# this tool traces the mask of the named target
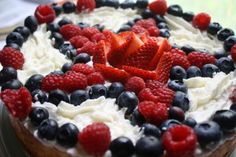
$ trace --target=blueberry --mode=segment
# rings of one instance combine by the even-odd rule
[[[227,39],[228,37],[233,36],[234,36],[234,33],[232,29],[226,28],[221,29],[219,32],[218,30],[217,36],[218,40],[223,41]]]
[[[15,43],[21,47],[23,45],[24,39],[22,35],[20,33],[16,32],[11,32],[6,38],[6,43],[8,44]]]
[[[132,21],[128,21],[127,24],[128,25],[131,27],[135,24],[135,22],[131,20]]]
[[[22,36],[24,39],[25,42],[28,38],[30,34],[30,30],[26,27],[24,26],[20,26],[16,28],[13,30],[13,32],[17,32],[22,35]]]
[[[25,25],[31,32],[32,33],[36,31],[38,27],[38,23],[36,18],[33,16],[29,16],[25,19],[24,23],[24,27]]]
[[[171,14],[172,15],[181,17],[183,15],[183,11],[181,7],[182,6],[176,5],[170,5],[167,10],[168,14]]]
[[[117,31],[120,32],[129,31],[131,28],[132,27],[126,24],[125,24],[123,25],[122,25],[120,29]]]
[[[89,55],[86,53],[81,53],[77,55],[74,59],[74,64],[79,63],[85,63],[85,64],[91,61],[91,59],[90,55]]]
[[[49,23],[51,24],[47,24],[47,31],[55,32],[59,32],[60,27],[58,23]]]
[[[33,91],[32,92],[31,94],[33,102],[37,102],[38,101],[42,104],[47,101],[48,101],[48,97],[46,93],[46,92],[43,91],[39,89],[37,89]]]
[[[194,16],[195,16],[193,12],[189,11],[190,12],[184,12],[182,16],[184,17],[182,18],[189,22],[191,22],[193,20]]]
[[[39,74],[34,74],[36,75],[33,75],[26,81],[25,86],[28,90],[32,92],[33,91],[37,89],[40,89],[42,81],[43,77],[44,79],[43,75]]]
[[[236,36],[231,36],[227,38],[224,42],[224,47],[225,51],[230,51],[234,44],[235,46],[236,42]]]
[[[96,84],[98,85],[93,85],[89,90],[89,96],[91,99],[95,99],[101,97],[102,96],[107,97],[107,89],[104,85],[100,84]]]
[[[70,70],[73,65],[73,63],[69,62],[67,63],[66,63],[62,66],[62,70],[64,74],[65,73]]]
[[[118,98],[119,95],[124,91],[124,87],[122,83],[118,82],[113,82],[108,88],[108,96],[111,98]]]
[[[164,22],[159,22],[161,23],[158,23],[157,27],[160,29],[169,29],[168,25]]]
[[[49,119],[45,119],[47,120],[42,121],[38,128],[38,135],[41,139],[54,140],[56,138],[59,127],[58,128],[58,124],[55,120]]]
[[[232,104],[230,107],[230,111],[231,110],[235,112],[236,112],[236,104]]]
[[[122,107],[128,108],[127,111],[128,114],[131,114],[138,104],[139,101],[137,97],[134,93],[126,91],[124,93],[123,91],[117,99],[117,103],[120,108],[124,108]]]
[[[148,0],[137,0],[136,2],[136,6],[141,9],[143,9],[147,8],[148,4],[149,4]]]
[[[152,12],[150,12],[152,11],[148,9],[144,9],[141,14],[141,15],[144,19],[151,18],[154,16]]]
[[[17,72],[14,68],[10,67],[3,67],[3,68],[0,72],[0,86],[3,82],[4,83],[13,79],[17,79]]]
[[[22,87],[23,86],[21,82],[20,81],[16,79],[12,79],[12,80],[6,82],[2,84],[1,92],[2,91],[4,91],[6,89],[18,89]]]
[[[159,15],[156,15],[153,17],[157,24],[162,22],[165,23],[166,23],[166,21],[163,16]]]
[[[58,22],[58,24],[61,28],[63,25],[72,24],[72,21],[66,18],[64,18],[62,19]]]
[[[53,43],[54,48],[57,48],[58,49],[64,42],[63,36],[59,33],[55,32],[53,32],[50,37],[50,38],[53,42]]]
[[[70,103],[75,105],[76,106],[80,105],[80,104],[89,99],[89,95],[87,91],[83,90],[77,90],[72,93],[71,94],[70,99]]]
[[[57,139],[57,143],[62,146],[65,147],[70,148],[68,147],[73,147],[77,144],[78,140],[77,135],[78,137],[79,132],[78,128],[73,124],[71,123],[67,123],[63,125],[59,128],[58,133],[56,139]]]
[[[198,139],[198,141],[201,147],[205,147],[209,144],[215,144],[219,143],[219,140],[220,142],[222,135],[222,131],[221,133],[220,127],[217,123],[212,121],[207,121],[209,122],[204,122],[196,125],[194,129]]]
[[[181,122],[184,121],[185,117],[184,111],[180,108],[175,106],[171,107],[169,109],[169,118],[171,119],[175,119]]]
[[[96,24],[92,27],[98,28],[97,29],[102,32],[105,28],[105,26],[100,24]]]
[[[69,100],[68,96],[64,91],[57,89],[49,92],[49,96],[48,101],[57,106],[61,101],[69,102]]]
[[[146,120],[145,119],[140,113],[138,110],[138,108],[136,108],[133,112],[131,118],[131,122],[133,125],[137,125],[140,126],[145,123]]]
[[[214,74],[220,71],[218,67],[216,65],[212,64],[207,64],[203,66],[201,70],[202,72],[202,76],[205,77],[213,77]]]
[[[63,75],[64,75],[64,72],[60,70],[58,70],[50,72],[50,74]]]
[[[187,71],[187,78],[197,77],[201,77],[202,75],[200,68],[199,68],[195,66],[191,66],[187,69],[186,73]]]
[[[39,126],[43,120],[48,119],[49,117],[49,111],[48,113],[47,109],[40,107],[33,107],[30,113],[29,114],[29,118],[33,125],[35,126]]]
[[[131,157],[129,156],[133,155],[134,151],[134,146],[132,142],[129,138],[122,136],[120,137],[119,137],[113,140],[110,145],[110,149],[112,156],[113,157]]]
[[[135,6],[135,2],[132,0],[125,0],[124,2],[120,4],[120,7],[124,9],[131,8],[133,9]]]
[[[14,43],[11,43],[7,44],[3,47],[10,47],[16,49],[16,50],[20,50],[20,46],[18,44]]]
[[[190,107],[190,105],[189,107],[190,102],[188,98],[187,94],[184,93],[179,91],[177,92],[176,92],[174,97],[172,105],[175,106],[179,107],[185,111],[188,111]]]
[[[187,88],[186,84],[185,84],[181,81],[175,80],[173,80],[168,83],[168,87],[174,91],[180,91],[186,93],[187,93]]]
[[[118,8],[120,4],[119,5],[119,0],[106,0],[104,4],[106,6],[111,7]]]
[[[63,10],[61,6],[59,4],[58,6],[56,2],[55,4],[54,4],[51,6],[55,12],[57,16],[61,14]]]
[[[141,137],[137,142],[135,146],[135,150],[137,157],[160,157],[162,156],[164,151],[162,145],[161,141],[155,137],[151,136],[144,136],[146,137]]]
[[[187,54],[191,53],[192,52],[196,50],[191,46],[189,45],[185,45],[181,47],[181,50],[185,52]]]
[[[170,33],[168,29],[160,29],[160,36],[165,38],[169,38],[170,37]]]
[[[218,59],[216,63],[216,64],[221,71],[227,74],[231,72],[232,71],[234,71],[235,67],[234,69],[234,64],[233,60],[227,57],[223,57],[219,59]]]
[[[219,59],[223,57],[228,57],[228,54],[224,51],[217,51],[215,52],[214,53],[214,57],[217,59]]]
[[[95,0],[96,2],[96,7],[99,8],[105,5],[105,1],[107,0]]]
[[[149,136],[153,136],[157,138],[160,138],[161,136],[161,131],[158,127],[154,125],[149,123],[146,123],[142,125],[141,130],[142,131],[144,135]]]
[[[236,127],[236,112],[235,112],[231,110],[220,110],[218,111],[213,115],[212,120],[219,124],[222,130],[227,132],[229,131],[233,131]]]
[[[140,20],[142,20],[142,17],[138,16],[133,19],[135,23],[136,22]]]
[[[63,43],[65,44],[61,45],[59,49],[60,53],[64,54],[65,55],[70,59],[73,59],[77,54],[76,50],[72,45],[68,43]]]
[[[160,128],[162,132],[163,133],[169,129],[170,128],[177,125],[181,125],[181,123],[177,120],[173,119],[169,119],[169,120],[164,121],[160,127]]]
[[[211,23],[210,23],[208,27],[207,32],[212,35],[216,35],[218,31],[219,31],[223,28],[222,27],[219,23],[215,22]]]
[[[70,1],[66,2],[62,5],[62,7],[64,11],[64,13],[71,13],[75,11],[76,9],[76,7],[74,3],[72,2],[68,2]]]
[[[179,47],[175,42],[173,45],[172,43],[172,49],[180,49],[180,45]]]
[[[84,28],[90,27],[90,25],[88,23],[80,22],[79,21],[78,26],[83,29]]]
[[[186,78],[186,74],[187,76],[185,69],[180,66],[176,66],[172,67],[172,68],[170,72],[170,79],[173,80],[177,80],[181,81]]]
[[[197,124],[196,120],[190,117],[189,117],[185,119],[183,123],[184,124],[190,127],[194,128]]]

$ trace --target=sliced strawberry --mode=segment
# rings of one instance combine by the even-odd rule
[[[157,0],[153,1],[153,2],[149,4],[149,9],[153,12],[160,15],[164,15],[167,11],[167,4],[166,0]]]
[[[110,50],[110,48],[105,41],[102,40],[98,42],[95,48],[96,50],[93,56],[93,64],[99,63],[102,64],[106,64],[107,60],[106,57],[108,53]]]
[[[122,66],[123,69],[131,75],[133,76],[137,76],[143,78],[145,80],[151,79],[153,80],[157,79],[157,75],[155,71],[151,71],[140,69],[135,67],[127,66]]]
[[[95,9],[96,8],[96,4],[95,0],[78,0],[77,3],[77,10],[80,12],[84,10],[88,10],[91,11]]]
[[[106,39],[107,39],[106,41],[110,42],[112,49],[113,50],[117,49],[122,46],[123,43],[127,41],[120,36],[110,31],[106,30],[107,31],[103,31],[103,33]]]

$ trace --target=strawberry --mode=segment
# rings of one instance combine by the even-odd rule
[[[13,48],[9,47],[6,47],[1,50],[3,51],[0,51],[0,63],[1,63],[3,67],[12,67],[16,69],[21,69],[23,68],[24,60],[25,62],[23,54],[19,51]]]
[[[60,29],[60,32],[62,35],[66,40],[70,40],[72,37],[76,36],[81,35],[81,28],[79,26],[71,24],[65,24],[67,25],[63,25]]]
[[[56,14],[53,8],[48,5],[39,5],[36,9],[34,15],[35,13],[35,17],[36,17],[39,24],[45,23],[49,23],[54,22],[52,21],[56,18]]]
[[[104,78],[100,72],[95,72],[93,73],[92,73],[87,76],[88,84],[88,85],[92,86],[90,85],[99,84],[104,84],[105,83],[105,79]]]
[[[69,40],[72,45],[76,48],[80,48],[83,47],[84,44],[90,40],[86,37],[84,36],[75,36],[73,37]]]
[[[71,67],[71,71],[73,71],[84,74],[84,75],[88,75],[96,71],[95,70],[93,67],[92,67],[86,64],[78,63],[76,64],[75,64]]]
[[[209,14],[205,13],[200,13],[196,15],[195,15],[192,22],[193,26],[202,30],[206,30],[208,27],[211,21],[211,16],[210,18]]]
[[[184,53],[183,55],[180,49],[180,51],[176,50],[172,51],[171,49],[171,51],[173,55],[173,66],[174,66],[178,65],[182,67],[186,70],[190,67],[190,64],[186,55]]]
[[[95,0],[78,0],[77,3],[77,9],[79,12],[86,11],[84,10],[92,11],[96,8],[96,4]]]
[[[92,36],[98,33],[100,33],[100,32],[97,28],[93,27],[87,27],[83,29],[81,33],[82,33],[82,35],[90,39],[92,38]]]
[[[110,67],[102,64],[94,64],[95,69],[100,72],[101,72],[101,73],[105,79],[110,81],[113,82],[124,82],[129,78],[129,74],[126,72],[117,68]]]
[[[112,50],[115,50],[120,48],[126,41],[127,40],[122,37],[110,31],[106,30],[104,32],[103,30],[103,35],[105,36],[107,43],[108,41],[111,45]]]
[[[13,117],[18,118],[21,120],[23,120],[27,117],[31,110],[32,106],[32,98],[30,93],[25,87],[21,87],[21,88],[16,90],[14,89],[7,89],[1,92],[0,95],[1,98],[4,103],[8,109],[8,110],[12,115]]]
[[[139,35],[145,34],[149,34],[150,33],[146,30],[148,29],[143,28],[143,27],[138,25],[134,25],[131,30],[133,32]]]
[[[144,19],[140,20],[135,23],[136,26],[140,26],[146,29],[150,28],[151,27],[156,26],[156,23],[154,19],[150,18],[148,19]]]
[[[92,61],[93,59],[93,64],[98,64],[96,63],[102,64],[106,64],[107,60],[107,57],[106,59],[108,52],[109,54],[110,49],[110,45],[109,47],[108,44],[104,41],[99,41],[96,45],[95,50],[96,50],[93,56]]]
[[[231,48],[231,53],[230,51],[231,55],[231,56],[234,62],[236,62],[236,44],[232,46],[234,47]]]
[[[94,42],[98,42],[102,40],[105,40],[106,39],[104,35],[101,33],[97,33],[93,35],[92,34],[91,41]]]
[[[156,14],[160,15],[164,15],[167,11],[167,4],[166,0],[157,0],[153,1],[153,2],[148,5],[150,6],[148,6],[151,11]]]
[[[138,97],[140,102],[144,101],[148,101],[157,102],[158,101],[157,98],[158,100],[157,96],[153,95],[152,91],[150,90],[152,89],[146,88],[145,88],[139,92]]]
[[[160,32],[160,30],[155,26],[151,26],[153,27],[149,27],[147,30],[150,36],[156,37],[159,36]]]
[[[55,74],[50,74],[46,76],[45,76],[42,81],[41,89],[48,92],[52,90],[59,89],[61,89],[63,82],[63,76]]]
[[[130,66],[122,66],[123,69],[132,76],[137,76],[143,78],[145,80],[151,79],[155,80],[157,77],[157,75],[155,71],[151,71],[145,70]]]
[[[89,155],[96,156],[103,156],[108,149],[111,141],[111,136],[109,127],[106,124],[102,123],[96,122],[84,128],[81,133],[78,134],[78,139],[80,143],[83,148]]]
[[[148,88],[152,90],[159,89],[157,88],[164,87],[164,84],[156,80],[147,80],[146,83],[146,88]]]
[[[96,49],[95,48],[96,44],[90,41],[89,41],[85,43],[81,48],[77,49],[77,54],[84,53],[88,53],[86,54],[93,55],[95,53]]]
[[[143,89],[145,88],[145,83],[143,79],[139,77],[135,76],[130,78],[129,78],[125,84],[125,88],[127,91],[131,91],[137,94]]]
[[[174,96],[175,92],[170,89],[166,87],[162,87],[158,88],[152,89],[153,96],[154,94],[157,98],[158,102],[162,103],[167,105],[167,107],[170,107],[173,101]]]
[[[201,68],[206,64],[215,64],[216,62],[216,58],[212,55],[207,53],[197,52],[192,52],[188,54],[188,59],[191,65],[197,66],[197,67]]]
[[[156,70],[157,76],[157,80],[164,84],[168,82],[170,74],[170,71],[173,65],[173,57],[172,53],[168,52],[165,52],[162,56],[157,66]]]

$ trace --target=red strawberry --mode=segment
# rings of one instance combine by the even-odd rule
[[[152,124],[159,126],[166,120],[168,119],[168,110],[165,104],[159,103],[157,103],[157,104],[151,101],[143,101],[138,105],[138,109],[141,114],[142,115],[143,115],[146,121]]]
[[[215,64],[216,62],[216,58],[212,55],[207,53],[197,52],[192,52],[188,54],[188,59],[191,65],[197,66],[197,67],[201,68],[206,64]]]
[[[210,18],[209,14],[205,13],[198,13],[200,14],[195,15],[192,22],[193,26],[198,28],[202,30],[206,30],[208,27],[211,21],[211,16]]]
[[[151,71],[135,68],[137,67],[126,66],[122,66],[123,69],[132,76],[137,76],[143,78],[145,80],[151,79],[155,80],[157,77],[157,75],[155,71]]]
[[[35,17],[36,17],[39,24],[44,23],[49,23],[53,22],[54,18],[55,20],[56,14],[53,8],[52,8],[48,5],[40,5],[36,8],[35,13]]]
[[[160,32],[158,28],[155,26],[151,26],[153,27],[149,27],[147,30],[150,36],[156,37],[159,36]]]
[[[152,90],[159,89],[157,88],[164,87],[164,84],[156,80],[147,80],[146,83],[146,87]]]
[[[1,52],[0,50],[0,61],[2,65],[2,66],[7,67],[12,67],[16,69],[22,69],[24,62],[24,58],[23,54],[19,51],[13,48],[9,47],[5,47]]]
[[[174,96],[175,92],[170,89],[166,87],[159,87],[161,88],[156,88],[152,90],[153,96],[154,94],[157,98],[158,102],[162,103],[167,105],[167,107],[170,107],[173,101]]]
[[[144,101],[148,101],[157,102],[157,97],[154,95],[153,94],[151,90],[152,89],[146,88],[145,88],[139,92],[138,97],[140,102]]]
[[[149,4],[149,9],[156,14],[163,15],[167,12],[167,4],[166,0],[157,0],[153,1],[153,2]]]
[[[96,44],[90,41],[89,41],[85,43],[81,48],[77,49],[77,53],[79,54],[82,53],[86,53],[90,55],[93,55],[95,53],[96,49],[95,48]]]
[[[138,25],[134,25],[131,30],[133,32],[136,34],[140,35],[145,34],[149,34],[147,30],[148,29],[143,28],[143,27]]]
[[[45,76],[42,81],[42,85],[41,86],[42,90],[49,92],[49,91],[57,89],[61,89],[63,82],[63,76],[55,74],[50,74],[46,76]]]
[[[110,130],[108,126],[103,123],[97,123],[99,122],[89,125],[83,129],[81,133],[79,133],[78,138],[79,141],[84,150],[89,154],[93,156],[103,156],[105,153],[109,148],[109,147],[111,140]]]
[[[150,28],[151,27],[156,26],[156,23],[154,19],[150,18],[149,19],[145,19],[137,21],[135,24],[136,26],[140,26],[146,29]]]
[[[100,84],[104,84],[105,82],[104,78],[100,72],[96,72],[92,73],[87,76],[88,84],[89,85]]]
[[[130,78],[129,78],[125,84],[125,88],[127,91],[131,91],[137,94],[143,89],[145,88],[145,83],[143,79],[139,77],[135,76]]]
[[[0,94],[0,96],[2,100],[7,107],[9,111],[12,115],[13,117],[18,118],[21,120],[23,120],[27,117],[31,110],[32,104],[32,98],[30,93],[25,87],[21,87],[21,88],[17,90],[11,89],[7,89],[3,91]]]
[[[115,50],[120,48],[126,41],[126,39],[110,31],[106,30],[102,32],[104,33],[103,34],[105,37],[107,42],[111,44],[112,51],[113,50]]]
[[[174,66],[178,65],[182,67],[186,70],[190,67],[190,62],[189,64],[188,58],[185,54],[183,55],[181,51],[174,51],[174,53],[171,51],[173,55],[173,66]]]
[[[95,0],[78,0],[77,3],[77,9],[79,12],[87,10],[91,11],[95,9],[96,8],[96,4]]]
[[[129,78],[129,74],[126,72],[122,70],[116,68],[105,66],[107,65],[99,64],[95,64],[94,66],[97,71],[101,72],[101,73],[104,77],[105,79],[110,81],[113,82],[124,82]]]
[[[78,63],[76,64],[75,64],[71,67],[71,71],[73,71],[84,74],[84,75],[88,75],[96,71],[95,70],[93,67],[92,67],[86,64]]]
[[[108,53],[110,52],[110,46],[108,46],[108,44],[104,41],[99,41],[96,45],[95,50],[96,50],[93,56],[92,61],[93,59],[93,64],[98,64],[96,63],[102,64],[106,64],[107,60],[107,58],[106,58]]]
[[[90,39],[92,38],[92,36],[98,33],[100,33],[100,32],[97,28],[93,27],[87,27],[82,30],[82,35]]]
[[[71,24],[65,24],[67,25],[63,25],[60,29],[60,32],[66,40],[68,40],[75,36],[81,35],[81,28],[79,26]]]
[[[98,42],[102,40],[105,40],[106,39],[104,35],[101,33],[97,33],[93,35],[92,34],[91,41],[94,42]]]
[[[231,56],[234,62],[236,62],[236,43],[231,49]]]
[[[84,46],[83,45],[89,41],[89,39],[87,37],[83,36],[75,36],[73,37],[69,40],[72,45],[76,48],[80,48]]]

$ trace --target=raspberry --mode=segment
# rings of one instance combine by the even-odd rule
[[[158,28],[155,26],[153,26],[147,29],[147,30],[150,36],[156,37],[159,36],[160,32]]]
[[[191,65],[197,66],[197,67],[201,68],[206,64],[214,64],[216,63],[216,59],[213,55],[205,53],[199,52],[192,52],[188,54],[188,59]]]
[[[154,19],[148,18],[150,19],[145,19],[137,21],[135,24],[136,26],[140,26],[146,29],[150,28],[151,27],[156,26],[156,23]]]
[[[236,43],[231,49],[231,56],[234,62],[236,62]]]
[[[1,52],[0,50],[0,61],[2,65],[2,66],[7,67],[12,67],[16,69],[22,69],[24,62],[24,58],[23,54],[19,51],[13,48],[9,47],[5,47]]]
[[[172,51],[173,55],[173,66],[174,66],[178,65],[182,67],[186,70],[190,67],[190,64],[186,55],[185,54],[183,55],[181,51],[177,51],[173,53]]]
[[[185,52],[177,48],[173,48],[175,49],[171,49],[171,51],[173,54],[177,54],[181,55],[186,56]]]
[[[151,89],[147,88],[145,88],[139,92],[138,97],[140,102],[145,101],[150,101],[157,102],[157,97],[154,95],[153,94],[151,91]]]
[[[83,45],[84,46],[78,49],[77,50],[78,55],[79,54],[82,53],[86,53],[92,56],[95,52],[96,51],[95,46],[96,48],[96,44],[90,41],[87,42]]]
[[[95,0],[78,0],[77,3],[77,10],[80,12],[86,10],[92,11],[93,10],[96,8],[96,4]]]
[[[173,101],[174,96],[175,92],[170,89],[166,87],[159,87],[161,88],[153,89],[152,91],[153,95],[155,95],[157,97],[158,101],[159,102],[167,105],[167,107],[170,107]]]
[[[87,83],[87,79],[85,75],[81,73],[78,73],[73,71],[69,71],[64,75],[62,89],[68,91],[68,92],[72,92],[78,89],[84,89],[86,88],[88,84]]]
[[[21,120],[25,119],[27,117],[31,110],[32,104],[32,98],[30,93],[25,87],[21,87],[21,88],[17,90],[9,89],[4,90],[0,95],[1,98],[4,103],[7,107],[9,111],[13,116],[13,117],[18,118]]]
[[[164,87],[164,84],[156,80],[147,80],[146,83],[146,88],[148,88],[152,90],[159,89],[157,88]]]
[[[76,36],[81,35],[81,28],[79,26],[71,24],[65,24],[67,25],[63,25],[60,29],[60,32],[66,40],[70,40],[72,37]]]
[[[194,27],[198,28],[202,30],[206,30],[208,27],[211,21],[211,17],[206,13],[200,13],[196,15],[195,15],[192,22]]]
[[[137,34],[149,34],[147,30],[144,28],[140,26],[136,25],[134,25],[131,30],[133,32]]]
[[[195,150],[197,145],[197,138],[195,133],[193,129],[187,126],[183,125],[175,125],[167,130],[164,134],[163,137],[163,143],[164,147],[167,152],[167,156],[170,157],[194,157]]]
[[[234,103],[236,103],[236,88],[234,88],[234,89],[230,95],[230,100]]]
[[[83,45],[89,41],[89,39],[87,37],[83,36],[75,36],[73,37],[69,40],[72,45],[76,48],[80,48],[84,46]]]
[[[86,64],[78,63],[76,64],[71,67],[71,70],[76,72],[81,73],[85,75],[88,75],[95,72],[94,68]]]
[[[36,16],[38,23],[39,21],[39,24],[45,23],[49,23],[53,22],[54,18],[55,20],[56,14],[53,8],[52,8],[48,5],[40,5],[36,8],[35,13],[35,18]]]
[[[97,72],[93,72],[95,73],[92,73],[87,76],[88,84],[89,85],[100,84],[104,84],[105,82],[104,78],[101,73]]]
[[[163,15],[167,12],[167,4],[166,0],[157,0],[153,1],[153,2],[149,4],[149,9],[156,14]]]
[[[98,42],[102,40],[105,40],[106,39],[104,35],[101,33],[97,33],[95,34],[91,37],[91,41],[94,42]]]
[[[50,74],[46,76],[45,76],[42,81],[42,85],[41,86],[42,90],[49,92],[49,91],[57,89],[61,89],[61,87],[63,83],[63,76],[55,74]]]
[[[89,154],[95,156],[103,156],[108,149],[110,144],[111,140],[110,130],[108,126],[103,123],[97,123],[99,122],[89,125],[83,129],[81,133],[78,135],[79,141],[84,150]]]
[[[146,121],[152,124],[159,126],[166,120],[168,119],[168,110],[165,104],[159,103],[157,103],[157,104],[151,101],[143,101],[138,105],[138,109],[141,114],[142,115],[143,115]]]
[[[139,77],[135,76],[130,78],[129,78],[126,83],[125,85],[125,89],[128,91],[131,91],[137,94],[143,89],[145,88],[145,83],[143,79]]]
[[[82,35],[90,39],[92,38],[92,36],[98,33],[100,33],[100,32],[97,28],[93,27],[87,27],[82,30]]]

